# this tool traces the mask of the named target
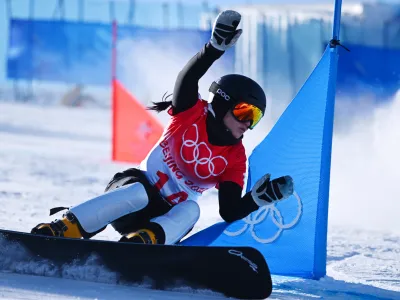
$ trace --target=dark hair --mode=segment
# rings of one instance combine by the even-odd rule
[[[172,101],[167,101],[168,98],[172,96],[172,94],[167,95],[168,92],[167,92],[163,95],[162,100],[163,101],[157,102],[152,102],[153,105],[146,108],[149,110],[153,110],[159,113],[167,109],[172,105]]]

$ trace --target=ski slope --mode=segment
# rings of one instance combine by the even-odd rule
[[[318,281],[273,276],[274,290],[271,299],[400,299],[400,206],[397,195],[400,162],[397,158],[400,150],[400,137],[397,125],[400,112],[400,94],[391,104],[375,109],[367,115],[354,116],[344,128],[339,124],[333,147],[331,192],[328,241],[328,257],[327,276]],[[53,220],[49,215],[49,209],[58,206],[71,206],[101,193],[114,173],[132,165],[110,162],[111,150],[110,110],[94,108],[73,108],[0,102],[0,228],[13,230],[28,231],[38,223]],[[116,285],[115,275],[92,262],[84,266],[69,266],[61,270],[49,265],[37,265],[19,261],[18,254],[0,242],[0,299],[7,299],[171,299],[222,299],[223,297],[210,291],[193,291],[183,288],[172,291],[156,291],[140,286]],[[201,218],[192,233],[220,220],[215,191],[209,191],[199,202],[201,209]],[[119,236],[110,227],[94,238],[116,240]],[[251,148],[255,143],[254,137],[258,133],[254,131],[243,141]]]

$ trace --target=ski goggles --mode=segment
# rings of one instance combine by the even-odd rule
[[[263,112],[257,107],[251,104],[246,103],[244,102],[240,102],[233,107],[231,111],[236,120],[240,122],[245,122],[250,121],[250,129],[252,129],[256,126],[263,116]]]

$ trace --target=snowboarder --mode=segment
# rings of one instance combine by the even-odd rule
[[[71,208],[61,218],[50,223],[41,223],[32,229],[32,233],[73,238],[90,238],[104,229],[110,223],[122,236],[121,241],[150,244],[174,244],[181,240],[193,227],[200,217],[200,208],[196,201],[205,190],[214,187],[218,188],[219,213],[227,223],[243,218],[260,207],[289,197],[293,192],[293,182],[290,175],[272,179],[268,173],[258,180],[253,189],[242,197],[246,167],[246,155],[242,140],[243,134],[249,129],[253,129],[263,116],[266,108],[266,97],[262,88],[253,80],[245,76],[233,74],[223,76],[211,84],[209,102],[201,99],[198,93],[198,82],[215,61],[221,57],[227,49],[234,45],[242,33],[242,29],[237,29],[242,16],[237,12],[228,10],[220,13],[214,22],[210,40],[186,65],[177,76],[171,101],[155,102],[151,109],[160,112],[167,109],[171,119],[161,138],[138,168],[132,168],[116,174],[106,188],[105,193]]]

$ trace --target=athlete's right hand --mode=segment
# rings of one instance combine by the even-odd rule
[[[220,13],[217,17],[214,23],[211,37],[210,42],[213,47],[221,51],[224,51],[234,45],[242,33],[242,29],[237,29],[241,19],[241,15],[237,12],[232,10],[227,10]]]
[[[258,180],[252,189],[251,194],[253,199],[259,207],[260,206],[269,205],[281,200],[285,199],[289,197],[293,194],[294,190],[294,185],[293,180],[291,176],[284,176],[270,180],[270,174],[267,174]]]

